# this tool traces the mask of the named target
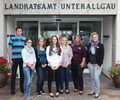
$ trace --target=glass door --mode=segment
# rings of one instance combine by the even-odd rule
[[[59,37],[58,30],[58,23],[56,22],[48,22],[50,23],[46,22],[41,22],[41,36],[45,38],[46,42],[46,46],[50,45],[50,40],[53,35],[55,35]]]
[[[99,40],[101,43],[101,21],[80,21],[79,24],[79,34],[81,38],[81,40],[87,51],[87,47],[88,45],[91,41],[91,33],[93,32],[97,32],[99,35]],[[86,63],[85,64],[86,67],[84,68],[87,68]]]
[[[72,42],[74,38],[74,37],[77,33],[77,23],[73,22],[41,22],[41,26],[40,24],[41,28],[41,36],[45,38],[46,42],[46,46],[48,46],[50,44],[50,40],[53,35],[56,35],[59,39],[59,41],[62,36],[66,36],[68,39],[68,43],[71,44],[72,44]]]
[[[79,34],[81,38],[83,44],[86,46],[91,42],[91,33],[93,32],[97,32],[99,35],[99,40],[101,43],[101,21],[80,21],[79,24]]]
[[[37,46],[38,36],[38,21],[17,21],[17,27],[21,27],[23,29],[23,33],[22,34],[24,37],[32,39],[32,43],[33,41],[32,46],[35,47]]]
[[[61,38],[63,36],[66,36],[68,39],[68,44],[72,44],[74,37],[77,33],[77,23],[73,22],[60,22],[60,23],[59,27],[60,25],[59,32],[61,34]]]

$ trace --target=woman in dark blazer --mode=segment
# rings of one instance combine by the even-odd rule
[[[92,82],[92,88],[91,86],[92,91],[87,95],[91,95],[95,94],[95,98],[98,98],[100,93],[100,84],[99,77],[101,73],[103,65],[104,53],[104,45],[100,43],[99,42],[98,37],[99,37],[97,33],[95,32],[94,31],[91,35],[92,39],[92,41],[88,46],[87,51],[87,55],[86,60],[87,66],[90,71]]]

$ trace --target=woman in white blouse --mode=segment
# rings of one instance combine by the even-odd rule
[[[61,39],[60,44],[62,47],[63,52],[62,50],[63,55],[62,53],[61,69],[61,74],[60,83],[60,87],[61,91],[60,89],[60,94],[63,94],[63,82],[65,77],[65,90],[66,94],[69,94],[69,75],[71,67],[71,60],[73,56],[72,48],[68,45],[68,40],[64,35]]]
[[[61,67],[60,66],[62,58],[62,48],[61,48],[59,43],[58,40],[57,36],[52,36],[50,44],[50,46],[48,46],[46,51],[47,53],[46,54],[48,62],[48,88],[50,97],[54,97],[54,95],[51,90],[52,81],[53,77],[53,71],[55,71],[55,75],[56,85],[56,92],[55,96],[58,97],[59,95],[59,91],[60,79]]]
[[[34,72],[36,61],[35,53],[33,47],[31,47],[32,43],[32,40],[28,38],[27,38],[25,42],[25,44],[26,44],[22,50],[23,65],[23,70],[25,79],[26,83],[25,81],[24,92],[24,97],[28,99],[29,98],[33,98],[33,97],[30,93],[31,86],[32,80],[32,78],[34,74]]]

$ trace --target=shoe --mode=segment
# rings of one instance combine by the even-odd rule
[[[83,93],[79,93],[79,95],[83,95]]]
[[[50,94],[49,92],[49,96],[51,97],[54,97],[54,94],[52,93]]]
[[[83,91],[79,91],[79,95],[83,95]]]
[[[96,96],[95,94],[94,98],[98,98],[99,96],[100,95]]]
[[[15,91],[12,90],[11,93],[11,95],[15,95]]]
[[[59,93],[62,94],[64,93],[60,91]]]
[[[47,93],[43,90],[41,90],[40,92],[41,94],[45,94]]]
[[[92,92],[87,95],[94,95],[95,93],[96,92]]]
[[[63,92],[60,92],[58,93],[63,94]]]
[[[77,92],[79,90],[75,90],[72,92]]]
[[[42,90],[40,92],[42,95]]]
[[[24,89],[22,89],[21,92],[22,93],[24,94]]]
[[[30,94],[27,95],[31,98],[32,98],[34,97]]]
[[[59,92],[58,91],[55,95],[57,98],[59,96]]]
[[[71,92],[66,92],[66,94],[69,94]]]
[[[31,98],[26,94],[24,94],[24,97],[28,99]]]
[[[67,94],[71,93],[69,92],[69,91],[65,93]]]
[[[36,96],[41,96],[41,93],[39,92],[35,93],[38,95]]]

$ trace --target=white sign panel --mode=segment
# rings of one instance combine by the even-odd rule
[[[76,14],[81,15],[93,15],[98,14],[96,15],[103,14],[101,15],[112,14],[116,14],[117,8],[117,0],[4,0],[4,6],[3,4],[4,10],[4,14],[7,15],[21,14],[26,15],[30,14],[39,15],[49,14],[54,15],[52,14],[61,15],[67,15],[72,14],[72,15]]]

